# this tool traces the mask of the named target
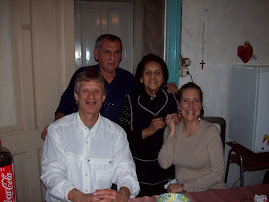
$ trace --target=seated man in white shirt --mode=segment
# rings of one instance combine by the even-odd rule
[[[127,201],[130,197],[134,197],[138,194],[140,189],[137,179],[134,162],[130,151],[126,133],[120,126],[104,117],[101,116],[99,112],[106,97],[106,88],[105,83],[100,71],[91,68],[87,68],[77,76],[75,83],[74,96],[78,105],[78,112],[66,116],[52,123],[48,128],[48,133],[43,147],[42,168],[42,172],[41,179],[47,190],[46,201],[94,201],[98,200],[117,201]],[[112,183],[117,185],[118,191],[110,189]]]

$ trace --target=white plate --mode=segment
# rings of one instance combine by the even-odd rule
[[[161,194],[157,199],[157,202],[190,202],[190,199],[186,196],[182,194],[178,193],[163,193],[165,194]]]

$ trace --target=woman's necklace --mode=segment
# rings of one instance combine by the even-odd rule
[[[157,96],[155,95],[154,95],[150,97],[150,100],[152,100]]]

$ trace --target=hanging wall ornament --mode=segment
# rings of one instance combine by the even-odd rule
[[[244,46],[238,46],[237,53],[238,51],[238,55],[244,63],[247,63],[250,59],[251,58],[253,53],[253,49],[249,42],[247,40],[244,44]]]

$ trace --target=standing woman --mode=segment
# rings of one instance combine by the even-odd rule
[[[170,114],[175,123],[179,123],[179,120],[175,94],[168,94],[166,85],[168,78],[168,69],[163,59],[156,55],[150,54],[143,57],[142,61],[138,65],[136,72],[135,78],[141,84],[141,88],[137,91],[130,94],[125,99],[119,120],[119,124],[124,128],[127,134],[130,147],[136,165],[136,169],[141,191],[138,196],[153,195],[165,193],[164,184],[167,184],[168,179],[174,175],[174,167],[172,166],[168,169],[162,169],[158,163],[158,154],[163,142],[163,134],[165,126],[165,118],[167,114]]]
[[[216,126],[204,120],[199,118],[203,102],[203,95],[199,86],[191,82],[182,86],[177,95],[179,109],[181,112],[182,122],[178,125],[171,119],[169,119],[170,115],[167,115],[166,124],[167,126],[164,133],[164,142],[158,156],[159,163],[162,168],[168,168],[172,165],[174,165],[177,184],[170,184],[167,189],[170,192],[196,192],[211,189],[225,189],[225,184],[223,180],[224,176],[224,162],[222,141]]]

